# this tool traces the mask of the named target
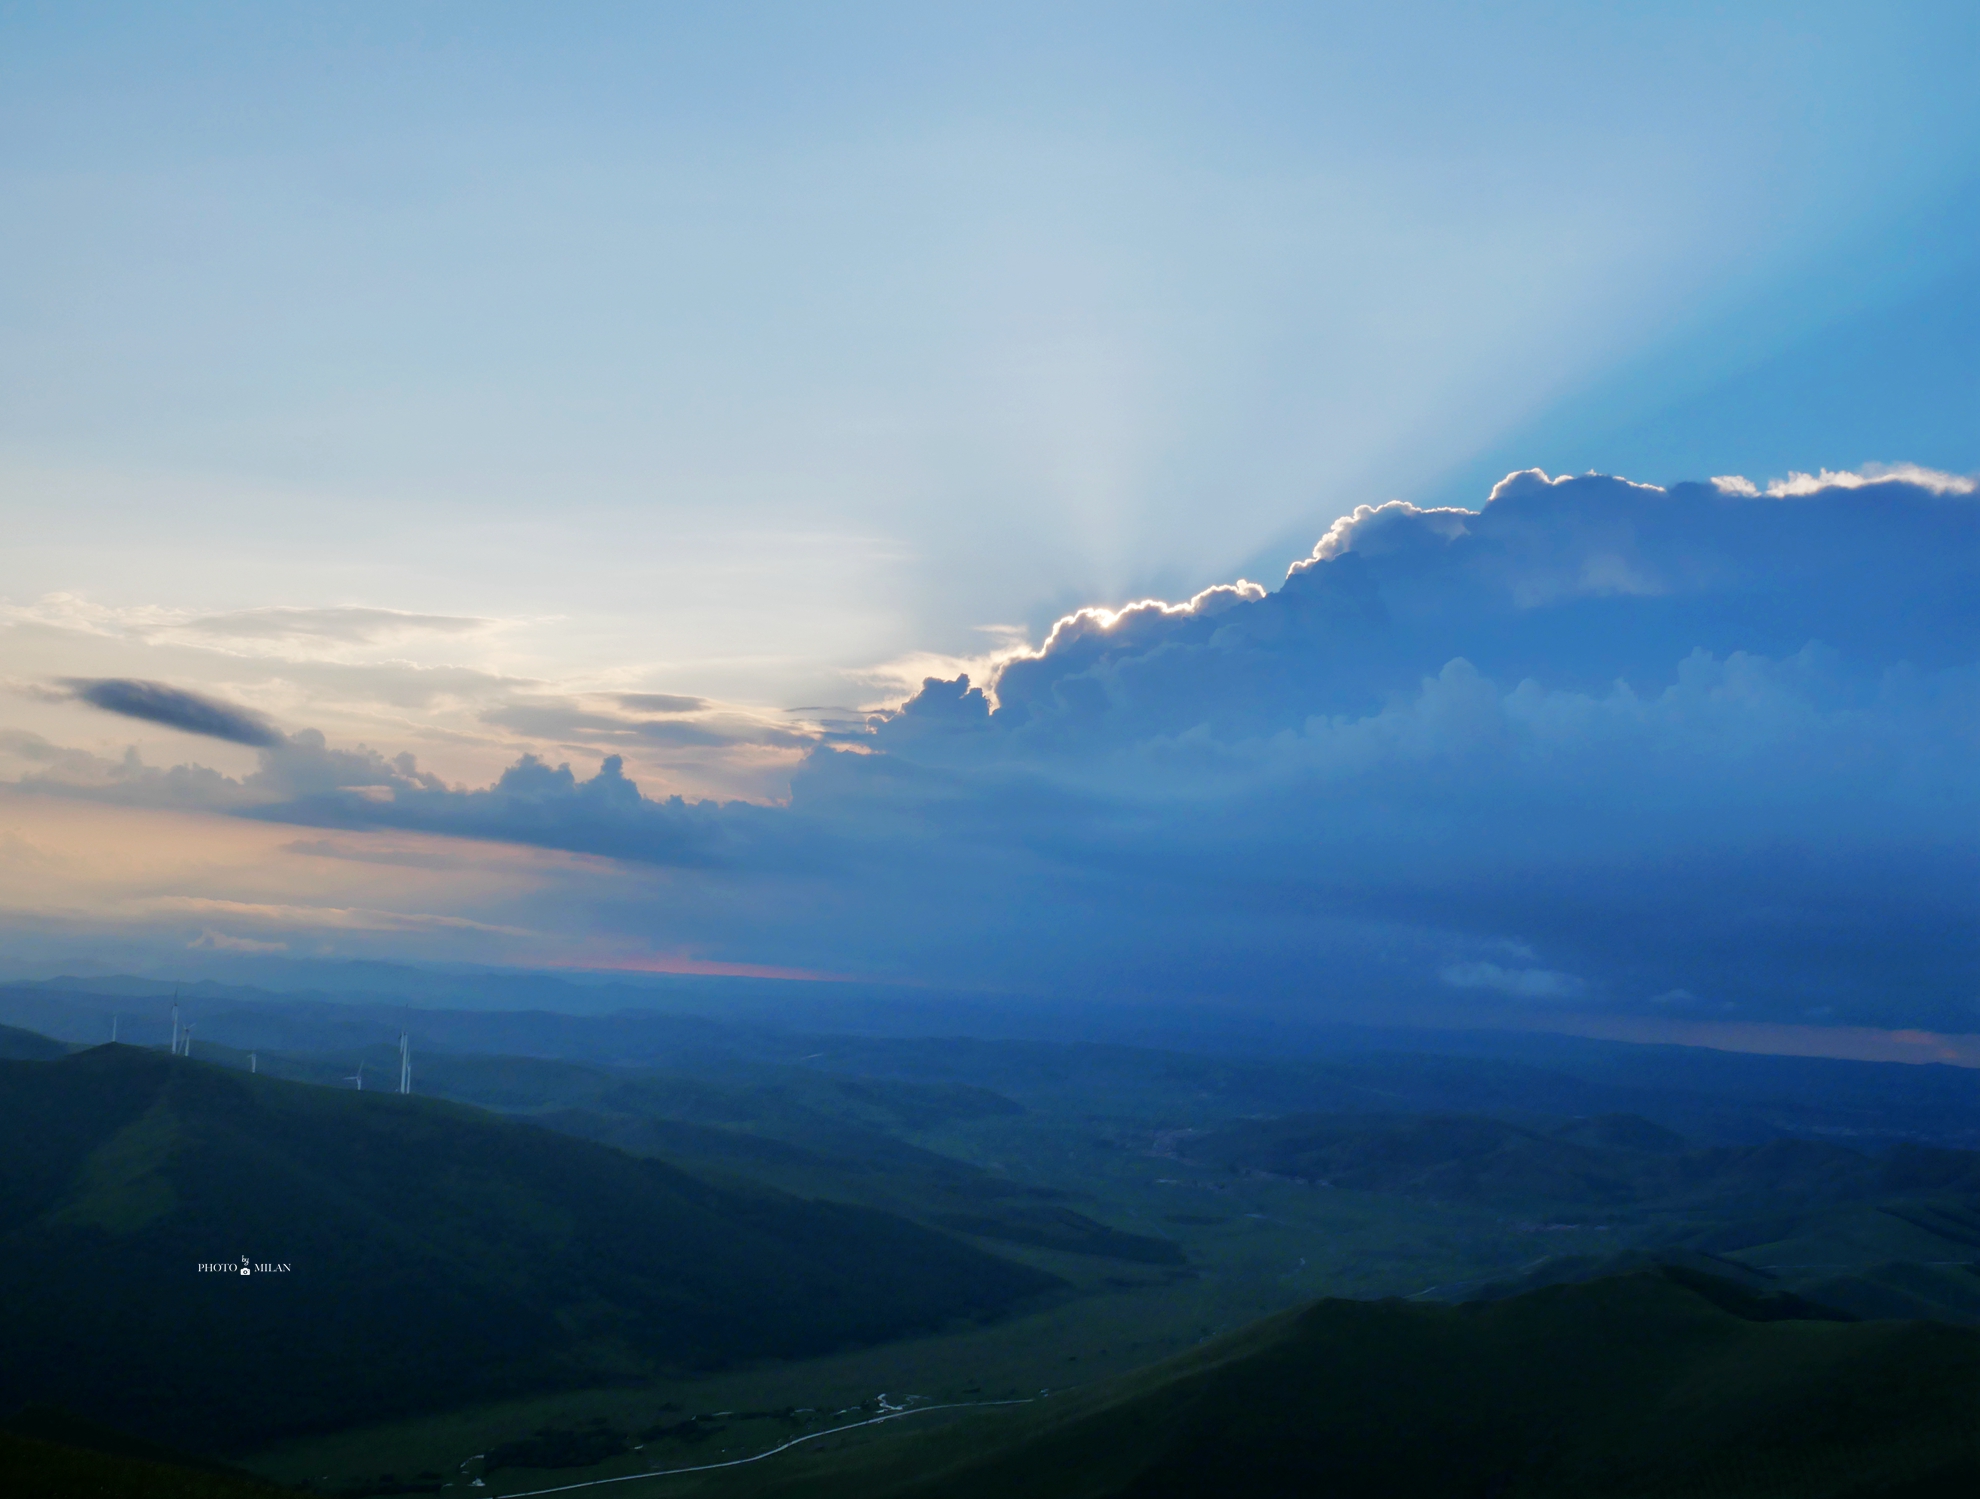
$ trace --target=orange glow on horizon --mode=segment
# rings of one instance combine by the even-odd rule
[[[1980,1068],[1980,1034],[1759,1022],[1698,1021],[1642,1016],[1603,1016],[1582,1014],[1556,1017],[1531,1029],[1641,1044],[1681,1045],[1736,1052]]]
[[[856,982],[854,976],[772,965],[728,962],[695,958],[680,954],[634,954],[581,960],[554,960],[540,964],[542,968],[597,972],[627,972],[729,977],[747,977],[799,982]]]

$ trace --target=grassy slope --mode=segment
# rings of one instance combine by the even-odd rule
[[[654,1492],[916,1499],[1173,1499],[1201,1495],[1371,1497],[1496,1495],[1503,1499],[1684,1494],[1822,1499],[1861,1495],[1954,1496],[1980,1482],[1980,1333],[1934,1324],[1751,1320],[1774,1314],[1726,1283],[1709,1295],[1649,1271],[1480,1305],[1323,1301],[1169,1364],[1069,1399],[784,1468],[659,1488]]]
[[[437,1101],[311,1088],[121,1048],[101,1048],[54,1063],[0,1063],[0,1130],[18,1144],[0,1159],[0,1276],[35,1293],[15,1300],[0,1357],[0,1409],[30,1397],[54,1400],[112,1424],[205,1450],[237,1450],[287,1431],[322,1429],[520,1391],[754,1358],[816,1353],[997,1312],[1056,1281],[878,1211],[717,1187],[662,1164]],[[287,1275],[199,1275],[194,1265],[243,1255],[294,1265]],[[161,1388],[197,1392],[180,1402],[158,1400]]]

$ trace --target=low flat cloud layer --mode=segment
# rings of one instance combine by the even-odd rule
[[[1213,997],[1316,1015],[1520,1007],[1980,1029],[1980,781],[1980,508],[1969,480],[1898,469],[1761,486],[1730,477],[1666,490],[1599,476],[1509,475],[1477,511],[1366,506],[1335,526],[1275,590],[1237,583],[1180,603],[1081,611],[985,681],[930,678],[904,707],[810,749],[783,807],[645,797],[612,758],[590,777],[526,757],[486,789],[449,788],[405,757],[336,749],[309,732],[256,740],[253,718],[143,684],[90,685],[99,707],[191,726],[262,750],[255,776],[157,788],[256,817],[356,830],[385,827],[602,854],[646,875],[611,920],[639,939],[728,960],[1044,993]],[[699,702],[624,695],[608,729],[626,737],[714,730],[654,724]],[[533,708],[597,730],[596,711],[549,703]],[[95,771],[95,796],[143,778]],[[38,784],[61,780],[50,748]]]

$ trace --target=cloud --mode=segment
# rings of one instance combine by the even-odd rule
[[[1448,541],[1468,533],[1467,522],[1477,519],[1476,513],[1453,507],[1421,509],[1404,501],[1393,501],[1377,506],[1364,504],[1334,523],[1316,545],[1309,559],[1294,563],[1290,571],[1299,572],[1317,562],[1331,561],[1352,550],[1365,555],[1379,548],[1383,535],[1408,535],[1433,536]]]
[[[650,693],[620,693],[613,696],[620,707],[630,711],[666,714],[683,714],[697,712],[709,707],[707,700],[697,697]]]
[[[289,943],[282,941],[266,941],[229,935],[208,929],[187,944],[188,949],[245,953],[271,953],[288,951]]]
[[[283,736],[261,714],[162,683],[124,678],[68,678],[61,683],[75,699],[116,714],[169,727],[184,732],[253,747],[270,747],[283,743]]]
[[[1977,482],[1973,477],[1951,474],[1906,463],[1893,465],[1869,464],[1859,471],[1832,471],[1824,468],[1814,475],[1791,471],[1787,478],[1770,481],[1764,489],[1740,475],[1716,476],[1710,481],[1721,493],[1741,497],[1795,498],[1809,496],[1831,489],[1859,489],[1874,485],[1899,484],[1937,495],[1970,495],[1976,492]]]
[[[896,710],[781,739],[733,714],[659,707],[636,694],[530,699],[491,707],[490,723],[519,733],[644,745],[682,731],[803,756],[783,807],[645,796],[614,753],[589,774],[527,754],[485,788],[450,787],[406,756],[336,747],[307,729],[263,746],[256,774],[221,784],[24,743],[30,782],[99,797],[206,795],[235,814],[332,829],[390,829],[558,848],[614,860],[615,895],[590,903],[585,920],[706,961],[1053,993],[1179,995],[1363,1016],[1535,1004],[1665,1014],[1693,1005],[1755,1023],[1829,1014],[1840,1023],[1972,1029],[1980,968],[1980,502],[1970,490],[1896,470],[1776,496],[1722,481],[1666,488],[1532,470],[1508,476],[1477,511],[1369,505],[1338,521],[1274,591],[1241,581],[1188,599],[1074,611],[1036,649],[1011,648],[978,673],[931,676]]]
[[[1526,999],[1564,1000],[1582,998],[1589,992],[1586,983],[1573,975],[1538,968],[1508,969],[1487,961],[1474,961],[1447,966],[1438,974],[1444,983],[1460,989],[1489,989]]]
[[[241,783],[207,767],[184,764],[167,769],[146,765],[133,746],[121,759],[112,760],[78,749],[56,745],[41,736],[21,731],[0,732],[0,753],[37,767],[14,783],[22,790],[128,806],[226,811],[238,809],[254,799]]]
[[[0,752],[38,767],[16,783],[23,789],[122,805],[243,812],[300,797],[341,792],[360,799],[388,798],[401,790],[442,790],[443,782],[419,768],[413,755],[403,752],[389,759],[364,745],[353,749],[333,748],[319,730],[304,729],[259,746],[259,769],[239,780],[195,763],[160,768],[146,764],[133,746],[115,760],[55,744],[38,735],[13,730],[0,735]]]
[[[444,844],[438,850],[426,847],[403,848],[377,845],[374,841],[343,843],[324,838],[295,840],[280,846],[283,852],[310,857],[324,858],[402,868],[447,871],[469,871],[481,867],[486,853]]]
[[[176,626],[178,630],[195,635],[234,640],[319,640],[347,644],[367,644],[408,635],[432,634],[454,636],[478,634],[497,627],[497,621],[473,617],[425,614],[380,608],[356,607],[307,608],[301,607],[267,607],[194,617]]]
[[[547,696],[515,700],[482,711],[478,721],[534,740],[598,745],[645,745],[673,749],[758,745],[785,750],[807,749],[818,736],[806,728],[749,717],[737,713],[711,714],[688,721],[679,716],[692,710],[678,705],[690,703],[706,705],[699,699],[663,698],[665,718],[638,717],[571,698]],[[614,695],[615,701],[640,700],[654,695]]]
[[[544,684],[537,680],[454,665],[425,666],[401,661],[361,663],[282,660],[266,664],[265,679],[291,681],[313,690],[320,699],[347,705],[383,705],[402,710],[427,710],[444,703],[471,705],[505,700],[515,692],[539,691]],[[253,665],[240,665],[232,673],[243,679],[252,679]]]
[[[567,764],[553,766],[526,754],[488,789],[456,790],[419,771],[408,755],[392,763],[376,756],[359,760],[324,749],[322,772],[303,777],[277,759],[252,780],[291,794],[253,808],[255,817],[330,828],[393,829],[529,844],[653,863],[693,867],[741,862],[773,810],[738,804],[647,799],[624,774],[621,757],[608,756],[589,780],[578,777]]]
[[[398,932],[429,930],[462,931],[521,937],[534,935],[525,929],[481,922],[463,917],[354,908],[262,903],[198,897],[159,896],[132,903],[134,909],[149,915],[212,918],[252,922],[287,928]]]

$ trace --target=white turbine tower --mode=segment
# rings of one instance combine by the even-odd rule
[[[251,1074],[258,1073],[258,1063],[257,1054],[251,1050],[250,1055],[250,1068]]]
[[[409,1036],[402,1031],[400,1038],[400,1075],[398,1091],[402,1094],[409,1094],[411,1090],[411,1069]]]
[[[110,1039],[112,1044],[116,1044],[118,1040],[118,1035],[120,1016],[113,1013],[112,1034]]]
[[[178,1005],[174,1003],[171,1010],[172,1020],[171,1054],[176,1057],[180,1051],[180,1022]]]
[[[188,1022],[184,1029],[181,1055],[190,1058],[190,1048],[193,1029],[192,1023]]]

